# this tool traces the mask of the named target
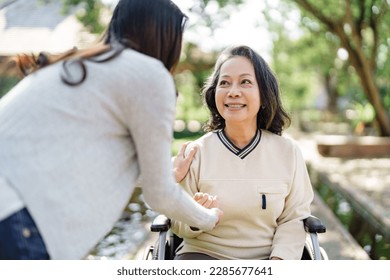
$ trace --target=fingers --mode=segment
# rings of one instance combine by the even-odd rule
[[[194,148],[193,146],[189,152],[188,156],[187,154],[187,158],[189,161],[193,161],[191,160],[193,159],[195,155],[197,150],[197,146],[194,146]]]
[[[177,153],[178,157],[179,155],[183,157],[184,157],[186,149],[187,149],[187,147],[191,142],[192,141],[187,141],[189,142],[186,142],[182,145],[181,146],[179,152]]]
[[[202,198],[204,194],[200,192],[198,192],[196,193],[195,194],[193,198],[195,198],[193,199],[197,201]]]
[[[218,206],[218,202],[217,197],[206,193],[196,193],[194,196],[194,200],[198,203],[206,208],[217,208]]]
[[[178,157],[179,155],[184,157],[185,153],[185,151],[187,147],[191,142],[189,142],[191,141],[187,142],[183,144],[182,145],[177,155]]]
[[[178,156],[180,156],[184,158],[190,162],[191,162],[197,150],[197,146],[192,147],[189,152],[187,156],[186,157],[185,152],[188,146],[191,142],[192,141],[187,141],[189,142],[186,142],[181,146],[179,151],[177,155]]]

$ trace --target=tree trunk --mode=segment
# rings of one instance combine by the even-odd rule
[[[338,93],[333,81],[335,79],[329,73],[325,73],[327,74],[324,74],[324,82],[326,90],[328,95],[328,99],[327,108],[331,113],[336,113],[338,110],[337,104],[338,98]]]
[[[390,118],[382,102],[381,102],[379,90],[375,83],[374,83],[372,75],[370,75],[369,70],[362,68],[354,68],[357,72],[367,98],[373,107],[375,111],[375,118],[377,123],[379,127],[381,137],[382,136],[390,136]]]
[[[370,68],[371,64],[364,54],[362,49],[354,47],[345,33],[342,25],[333,25],[333,32],[340,38],[342,47],[346,49],[349,55],[349,59],[357,74],[366,96],[368,100],[373,107],[375,112],[375,118],[379,127],[381,137],[382,136],[390,136],[390,117],[386,111],[380,96],[379,90],[376,84],[373,69]]]
[[[346,12],[344,18],[340,19],[325,16],[323,13],[307,0],[294,0],[297,4],[310,13],[321,22],[326,25],[328,29],[340,39],[341,46],[347,50],[349,55],[349,59],[357,74],[365,94],[375,111],[375,117],[379,130],[381,136],[390,136],[390,117],[384,106],[383,102],[381,99],[378,87],[376,83],[375,72],[376,63],[377,47],[373,46],[371,54],[371,59],[364,54],[363,48],[364,44],[362,36],[362,21],[355,22],[352,18],[352,12],[350,0],[345,2],[346,6],[344,7]],[[378,23],[374,21],[379,19],[379,17],[374,18],[372,17],[371,27],[376,27]],[[351,27],[350,34],[349,36],[344,29],[347,25]],[[374,32],[374,36],[377,36],[378,32]],[[377,42],[377,38],[374,37],[374,42]]]

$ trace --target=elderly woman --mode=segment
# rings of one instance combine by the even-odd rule
[[[290,119],[282,107],[277,80],[264,60],[248,46],[238,46],[224,51],[217,61],[214,71],[203,89],[205,101],[210,111],[210,118],[206,128],[208,133],[187,146],[186,155],[196,147],[197,151],[191,165],[188,173],[182,183],[187,192],[191,194],[198,203],[208,208],[219,207],[224,214],[217,226],[211,230],[202,230],[177,220],[173,220],[172,231],[184,239],[183,244],[178,250],[176,259],[301,259],[305,240],[305,233],[302,220],[310,216],[310,207],[313,197],[313,191],[303,157],[296,143],[291,139],[281,136],[283,129],[289,125]]]

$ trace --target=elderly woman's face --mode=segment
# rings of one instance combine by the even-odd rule
[[[253,65],[247,58],[240,56],[234,56],[223,63],[220,70],[220,75],[217,84],[215,98],[217,109],[220,114],[225,120],[226,125],[233,124],[241,124],[257,127],[257,115],[261,105],[260,94]]]

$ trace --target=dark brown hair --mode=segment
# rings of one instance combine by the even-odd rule
[[[238,46],[234,47],[228,48],[222,52],[217,61],[213,72],[206,82],[202,90],[205,102],[210,111],[210,116],[208,122],[205,126],[205,131],[212,131],[225,128],[225,121],[216,108],[215,95],[217,84],[220,74],[221,66],[229,59],[235,56],[241,56],[246,58],[252,63],[259,88],[261,104],[262,104],[257,115],[257,128],[267,130],[278,135],[281,135],[283,130],[289,126],[292,120],[282,106],[277,79],[264,59],[252,49],[246,46]]]

